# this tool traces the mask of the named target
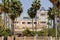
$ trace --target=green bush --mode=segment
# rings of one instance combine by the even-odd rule
[[[3,32],[3,30],[0,26],[0,36],[4,35],[2,34]]]
[[[51,28],[49,29],[48,30],[48,36],[55,36],[55,29]]]
[[[10,29],[6,28],[8,29],[2,29],[4,28],[0,27],[0,36],[9,36],[11,33]]]
[[[56,32],[55,29],[51,28],[49,29],[48,30],[48,35],[51,36],[55,37],[56,36]],[[59,38],[60,34],[60,30],[57,29],[57,35]]]
[[[27,27],[26,30],[23,31],[23,35],[26,36],[35,36],[36,34],[36,32],[32,31],[30,31]]]
[[[23,35],[26,36],[30,36],[31,31],[27,28],[25,28],[27,29],[23,31]]]
[[[33,36],[35,36],[37,32],[33,31],[31,31],[30,35]]]
[[[37,32],[38,36],[47,36],[48,34],[48,30],[46,29],[42,29],[44,30],[41,30]]]
[[[55,37],[55,29],[51,28],[47,29],[43,29],[43,30],[37,32],[35,31],[30,31],[27,27],[27,29],[23,31],[23,35],[26,36],[36,36],[36,34],[39,36],[50,36]],[[60,34],[60,30],[57,30],[58,36],[59,38]]]
[[[44,33],[43,31],[39,31],[37,34],[39,35],[37,36],[44,36],[43,32]]]
[[[11,33],[10,29],[4,29],[3,32],[3,36],[9,36]]]

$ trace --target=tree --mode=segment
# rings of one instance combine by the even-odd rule
[[[59,0],[49,0],[54,4],[52,5],[56,5],[58,1]]]
[[[51,13],[54,14],[54,20],[56,15],[57,15],[57,18],[59,18],[59,15],[60,15],[59,10],[60,9],[59,6],[60,4],[59,4],[60,3],[59,0],[50,0],[53,3],[53,8],[50,8],[51,9],[51,12],[53,10],[53,12],[50,13],[51,14]],[[51,15],[50,16],[51,16]],[[53,15],[52,15],[53,16]],[[54,21],[55,22],[55,21]]]
[[[35,0],[32,5],[32,6],[36,11],[39,10],[41,5],[40,2],[40,0]],[[35,30],[37,30],[37,24],[35,24]],[[38,12],[36,12],[36,13],[37,13]],[[36,20],[37,22],[37,19]]]
[[[57,5],[58,8],[60,8],[60,0],[58,0]]]
[[[28,14],[32,20],[32,30],[34,30],[33,25],[33,18],[35,18],[36,14],[36,10],[32,8],[28,9]]]
[[[10,29],[6,29],[8,28],[4,29],[3,30],[2,35],[4,36],[4,40],[7,40],[7,37],[11,35],[11,33]]]
[[[1,26],[0,29],[0,36],[2,36],[3,30]]]
[[[37,11],[38,9],[39,11],[40,5],[40,1],[38,0],[34,0],[34,1],[31,8],[28,9],[28,14],[29,16],[32,20],[32,30],[34,30],[33,25],[33,18],[35,18]]]
[[[54,20],[55,16],[54,13],[54,9],[53,8],[49,8],[48,13],[50,19],[53,20],[53,28],[55,28],[55,18]]]
[[[55,26],[56,36],[56,40],[57,40],[58,33],[57,30],[57,6],[58,0],[49,0],[53,3],[54,9],[54,10],[55,22],[56,25]]]
[[[48,36],[54,36],[55,38],[55,32],[53,28],[49,28],[51,29],[48,29]]]
[[[0,36],[4,36],[4,40],[7,40],[7,38],[10,34],[11,36],[11,33],[10,29],[5,29],[2,27],[0,27]]]
[[[0,16],[2,13],[2,4],[0,4]]]
[[[2,27],[2,17],[0,15],[0,27]]]
[[[40,4],[40,0],[35,0],[32,5],[32,6],[35,10],[39,10],[41,5]]]
[[[4,13],[4,24],[3,25],[6,29],[7,25],[7,15],[9,12],[9,5],[8,7],[9,3],[9,0],[2,0],[2,13]]]
[[[60,9],[57,10],[59,20],[58,23],[58,24],[57,28],[60,29]]]
[[[12,1],[14,2],[11,1],[10,9],[9,9],[11,13],[8,14],[12,21],[12,32],[14,35],[14,22],[15,18],[19,17],[21,15],[22,11],[23,11],[21,2],[19,1]]]

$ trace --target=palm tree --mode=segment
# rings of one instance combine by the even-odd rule
[[[5,16],[4,14],[4,22],[3,26],[5,26],[6,28],[5,22],[5,18],[6,14],[5,13],[7,13],[7,0],[2,0],[2,3],[0,5],[0,14],[2,14],[4,12]]]
[[[37,11],[33,8],[29,8],[31,9],[28,9],[28,14],[32,20],[32,30],[34,30],[33,25],[33,18],[35,18],[36,14]]]
[[[0,4],[0,16],[2,13],[2,4]]]
[[[41,5],[40,2],[40,0],[34,0],[33,5],[32,3],[32,8],[36,9],[34,10],[39,10]]]
[[[22,11],[23,11],[21,2],[20,1],[16,1],[12,2],[11,0],[11,5],[10,10],[11,14],[10,12],[9,17],[11,18],[12,22],[12,32],[14,35],[14,22],[15,18],[19,17],[21,15]]]
[[[53,28],[55,28],[55,21],[54,16],[55,18],[54,14],[54,10],[51,8],[49,8],[48,13],[50,19],[53,20]]]
[[[4,13],[4,23],[3,24],[2,34],[3,34],[4,38],[7,38],[8,35],[10,34],[7,32],[6,27],[7,27],[7,23],[6,23],[7,18],[6,17],[7,15],[6,14],[10,11],[8,9],[9,9],[8,5],[9,5],[8,2],[9,0],[2,0],[2,3],[0,7],[1,7],[1,13]],[[5,39],[6,40],[6,39]]]
[[[57,12],[57,6],[58,0],[50,0],[52,3],[54,7],[54,14],[55,18],[54,16],[56,26],[55,24],[55,26],[56,36],[56,40],[57,40],[57,15],[56,10]]]
[[[33,18],[35,18],[37,11],[38,10],[40,9],[40,1],[38,0],[34,0],[33,4],[31,5],[32,7],[28,9],[28,14],[32,20],[32,30],[34,30],[33,25]]]
[[[4,14],[4,25],[6,29],[7,25],[7,15],[9,11],[9,6],[8,8],[9,3],[8,5],[8,0],[2,0],[2,10]]]
[[[59,31],[60,27],[60,9],[58,9],[57,12],[58,15],[57,15],[59,19],[58,26],[59,27],[57,27]]]
[[[55,18],[54,20],[55,17],[53,8],[49,8],[48,13],[49,16],[48,21],[48,23],[50,19],[52,21],[53,19],[53,29],[55,29]],[[49,25],[48,27],[48,37],[49,35]],[[55,32],[55,31],[54,30],[54,32]]]
[[[58,8],[60,8],[60,1],[58,0],[57,5]]]
[[[32,5],[32,9],[33,7],[36,11],[39,10],[41,5],[40,2],[40,0],[35,0]],[[35,30],[37,30],[37,24],[35,24]],[[38,12],[36,12],[36,13],[37,13]],[[37,16],[36,15],[36,17],[37,17]],[[37,22],[37,19],[36,20]]]
[[[55,5],[56,5],[58,1],[59,0],[50,0],[54,6]]]
[[[60,15],[59,10],[60,9],[60,1],[59,0],[50,0],[53,4],[54,7],[53,9],[56,9],[54,10],[54,14],[56,14],[56,15],[54,15],[55,16],[57,15],[60,20],[59,15]],[[58,25],[58,28],[59,28],[59,25]],[[57,13],[55,13],[56,11]],[[59,23],[60,24],[60,23]]]

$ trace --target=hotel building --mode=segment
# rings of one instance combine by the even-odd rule
[[[34,30],[39,31],[45,28],[48,28],[48,15],[46,14],[49,12],[43,9],[38,11],[37,10],[37,15],[36,16],[33,20],[33,26]],[[32,31],[32,21],[30,17],[23,17],[23,19],[15,19],[14,26],[14,32],[16,33],[20,33],[26,29],[27,28]],[[2,23],[4,23],[4,19],[5,20],[6,20],[5,22],[7,23],[6,28],[10,28],[11,30],[11,20],[8,16],[9,15],[5,16],[6,17],[8,18],[6,19],[8,20],[5,19],[4,18],[4,12],[1,16],[2,16]]]
[[[48,28],[48,14],[47,16],[48,11],[44,10],[41,10],[37,11],[37,14],[33,21],[33,26],[34,30],[40,31],[41,30],[45,28]],[[30,17],[23,17],[23,19],[19,19],[15,20],[15,25],[14,23],[15,27],[14,29],[15,33],[19,33],[26,29],[27,28],[32,31],[32,19],[31,21]]]

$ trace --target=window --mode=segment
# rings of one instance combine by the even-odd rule
[[[25,24],[25,22],[22,22],[22,24]]]
[[[27,24],[31,24],[31,22],[27,22]]]
[[[56,21],[59,22],[59,20]]]
[[[42,13],[41,16],[45,16],[46,15]]]
[[[13,22],[16,23],[18,23],[18,21]]]
[[[47,23],[45,22],[40,22],[43,23]]]
[[[16,23],[18,23],[17,21]]]
[[[37,24],[37,22],[34,22],[34,24]]]

